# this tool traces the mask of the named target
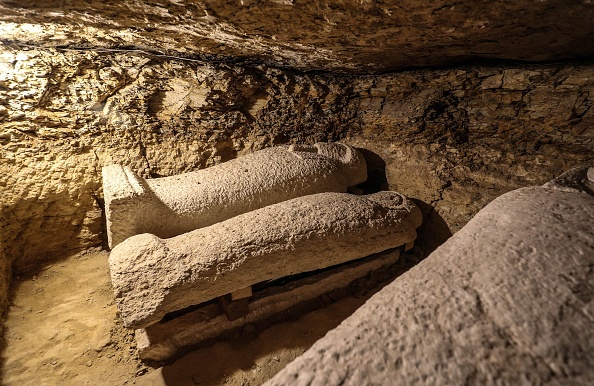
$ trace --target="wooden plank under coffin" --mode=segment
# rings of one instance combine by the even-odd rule
[[[173,319],[163,321],[135,331],[139,356],[145,360],[165,361],[177,357],[202,342],[217,337],[226,332],[248,324],[267,319],[276,314],[306,301],[313,299],[331,291],[347,287],[356,280],[370,273],[392,265],[398,261],[402,247],[400,247],[305,275],[297,275],[296,279],[289,281],[283,285],[271,285],[253,293],[249,303],[249,312],[246,316],[230,321],[217,302],[209,302]]]

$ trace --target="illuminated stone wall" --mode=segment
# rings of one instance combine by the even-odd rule
[[[18,50],[5,47],[2,51],[4,116],[0,124],[2,157],[0,180],[3,213],[2,234],[5,250],[20,268],[103,243],[101,167],[112,162],[126,165],[146,177],[165,176],[205,167],[275,144],[341,140],[372,151],[384,161],[388,186],[434,206],[452,230],[458,230],[473,214],[499,194],[519,186],[541,183],[566,169],[592,159],[592,105],[594,66],[468,67],[449,70],[414,71],[378,76],[311,75],[265,67],[244,67],[152,59],[140,55]]]

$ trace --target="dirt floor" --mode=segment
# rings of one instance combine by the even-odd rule
[[[107,252],[97,252],[78,255],[45,268],[35,276],[24,278],[15,290],[5,324],[5,345],[2,355],[2,385],[100,385],[105,384],[122,385],[147,370],[136,358],[132,331],[125,331],[118,320],[108,275]]]
[[[235,336],[189,353],[172,364],[159,368],[142,363],[137,356],[132,332],[123,328],[118,318],[108,274],[107,251],[90,251],[48,266],[34,276],[22,278],[14,292],[11,306],[6,319],[5,346],[2,352],[2,385],[244,385],[259,385],[271,377],[357,309],[372,293],[366,292],[344,298],[321,309],[310,312],[298,318],[273,325],[258,333]]]

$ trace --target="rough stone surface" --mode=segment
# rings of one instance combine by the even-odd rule
[[[360,78],[313,72],[378,73],[418,66],[450,65],[476,59],[494,59],[535,61],[580,58],[587,60],[593,56],[594,4],[589,0],[504,1],[374,1],[344,0],[325,3],[315,0],[222,1],[130,0],[123,2],[56,0],[0,1],[0,228],[6,257],[0,256],[0,283],[9,281],[2,272],[29,270],[56,256],[63,256],[102,242],[100,169],[106,164],[119,163],[140,171],[143,177],[172,175],[211,165],[273,144],[338,140],[349,136],[384,157],[389,187],[430,203],[453,231],[460,228],[474,213],[499,194],[521,186],[544,182],[562,171],[592,159],[592,65],[571,63],[542,66],[495,62],[486,67],[471,67]],[[37,49],[33,46],[58,47],[59,51]],[[4,302],[6,291],[0,291],[0,305]]]
[[[143,179],[127,168],[117,165],[111,165],[103,168],[103,187],[105,199],[105,209],[109,246],[113,247],[129,237],[140,233],[150,233],[162,238],[167,238],[217,223],[243,213],[304,195],[326,192],[346,192],[348,187],[364,182],[367,178],[367,170],[364,158],[359,152],[350,146],[338,143],[329,144],[318,143],[312,146],[294,145],[269,148],[206,169],[174,176],[155,179]]]
[[[547,187],[529,187],[505,194],[480,211],[466,226],[425,260],[378,293],[356,312],[273,378],[265,385],[314,385],[409,384],[424,385],[447,384],[499,384],[584,385],[594,383],[594,363],[591,354],[594,350],[594,232],[594,197],[584,192],[564,191]]]
[[[10,283],[10,279],[12,275],[11,268],[10,260],[4,255],[4,249],[2,245],[2,240],[0,236],[0,336],[2,336],[3,328],[4,312],[8,309],[9,301],[8,302]]]
[[[166,313],[198,304],[263,281],[324,268],[400,246],[416,239],[416,228],[421,225],[422,218],[420,210],[407,197],[395,192],[380,192],[366,196],[357,196],[344,193],[322,193],[296,198],[243,214],[222,222],[168,239],[162,239],[150,234],[137,235],[127,239],[112,250],[109,261],[116,302],[125,326],[132,328],[145,327],[159,321]]]
[[[7,268],[14,263],[14,272],[29,270],[42,262],[106,242],[102,219],[103,194],[100,168],[113,163],[126,165],[144,178],[169,176],[210,166],[277,144],[340,141],[373,151],[364,153],[378,186],[401,192],[432,205],[451,230],[457,231],[482,207],[499,195],[519,187],[544,183],[569,168],[594,160],[594,108],[594,68],[593,64],[517,65],[477,66],[360,77],[302,73],[262,66],[248,67],[155,58],[132,52],[110,53],[19,49],[0,44],[0,231]]]
[[[177,56],[189,59],[208,59],[213,61],[263,63],[303,70],[321,70],[359,72],[382,72],[418,66],[448,65],[478,58],[505,59],[531,61],[591,57],[594,53],[594,4],[588,0],[503,1],[443,0],[426,1],[410,0],[393,1],[345,0],[327,2],[318,0],[222,0],[207,0],[203,1],[175,0],[106,2],[101,0],[73,1],[22,0],[18,1],[3,1],[0,5],[1,36],[7,40],[54,47],[134,50],[143,51],[158,57]]]
[[[432,204],[454,232],[493,198],[517,187],[543,183],[567,169],[593,159],[594,111],[591,107],[594,90],[594,67],[590,65],[511,67],[473,67],[354,78],[329,75],[307,75],[263,67],[253,68],[153,60],[138,55],[14,50],[4,46],[0,55],[0,100],[7,113],[0,118],[0,191],[2,199],[1,233],[7,258],[16,262],[17,270],[25,270],[41,261],[103,242],[101,167],[114,163],[126,165],[143,177],[168,176],[210,166],[275,144],[340,140],[368,149],[384,159],[374,166],[387,174],[386,187]]]
[[[178,355],[184,350],[208,339],[215,338],[225,331],[263,320],[308,300],[348,286],[352,282],[381,268],[396,263],[400,255],[399,250],[392,250],[356,261],[300,279],[294,280],[283,286],[275,286],[257,293],[249,301],[249,312],[246,316],[232,321],[228,320],[217,304],[208,304],[183,315],[164,322],[154,324],[144,329],[135,330],[138,354],[143,359],[149,359],[157,361],[167,360]]]

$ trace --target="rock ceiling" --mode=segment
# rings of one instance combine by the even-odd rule
[[[520,61],[548,61],[591,57],[594,52],[594,2],[590,0],[492,1],[461,0],[457,1],[422,1],[414,0],[392,1],[351,0],[333,1],[309,0],[169,0],[106,2],[99,0],[76,1],[72,0],[10,0],[0,2],[0,36],[4,43],[36,45],[74,49],[116,49],[145,51],[153,54],[224,62],[257,63],[308,71],[342,71],[354,73],[378,73],[418,67],[449,65],[480,59],[496,59]]]

